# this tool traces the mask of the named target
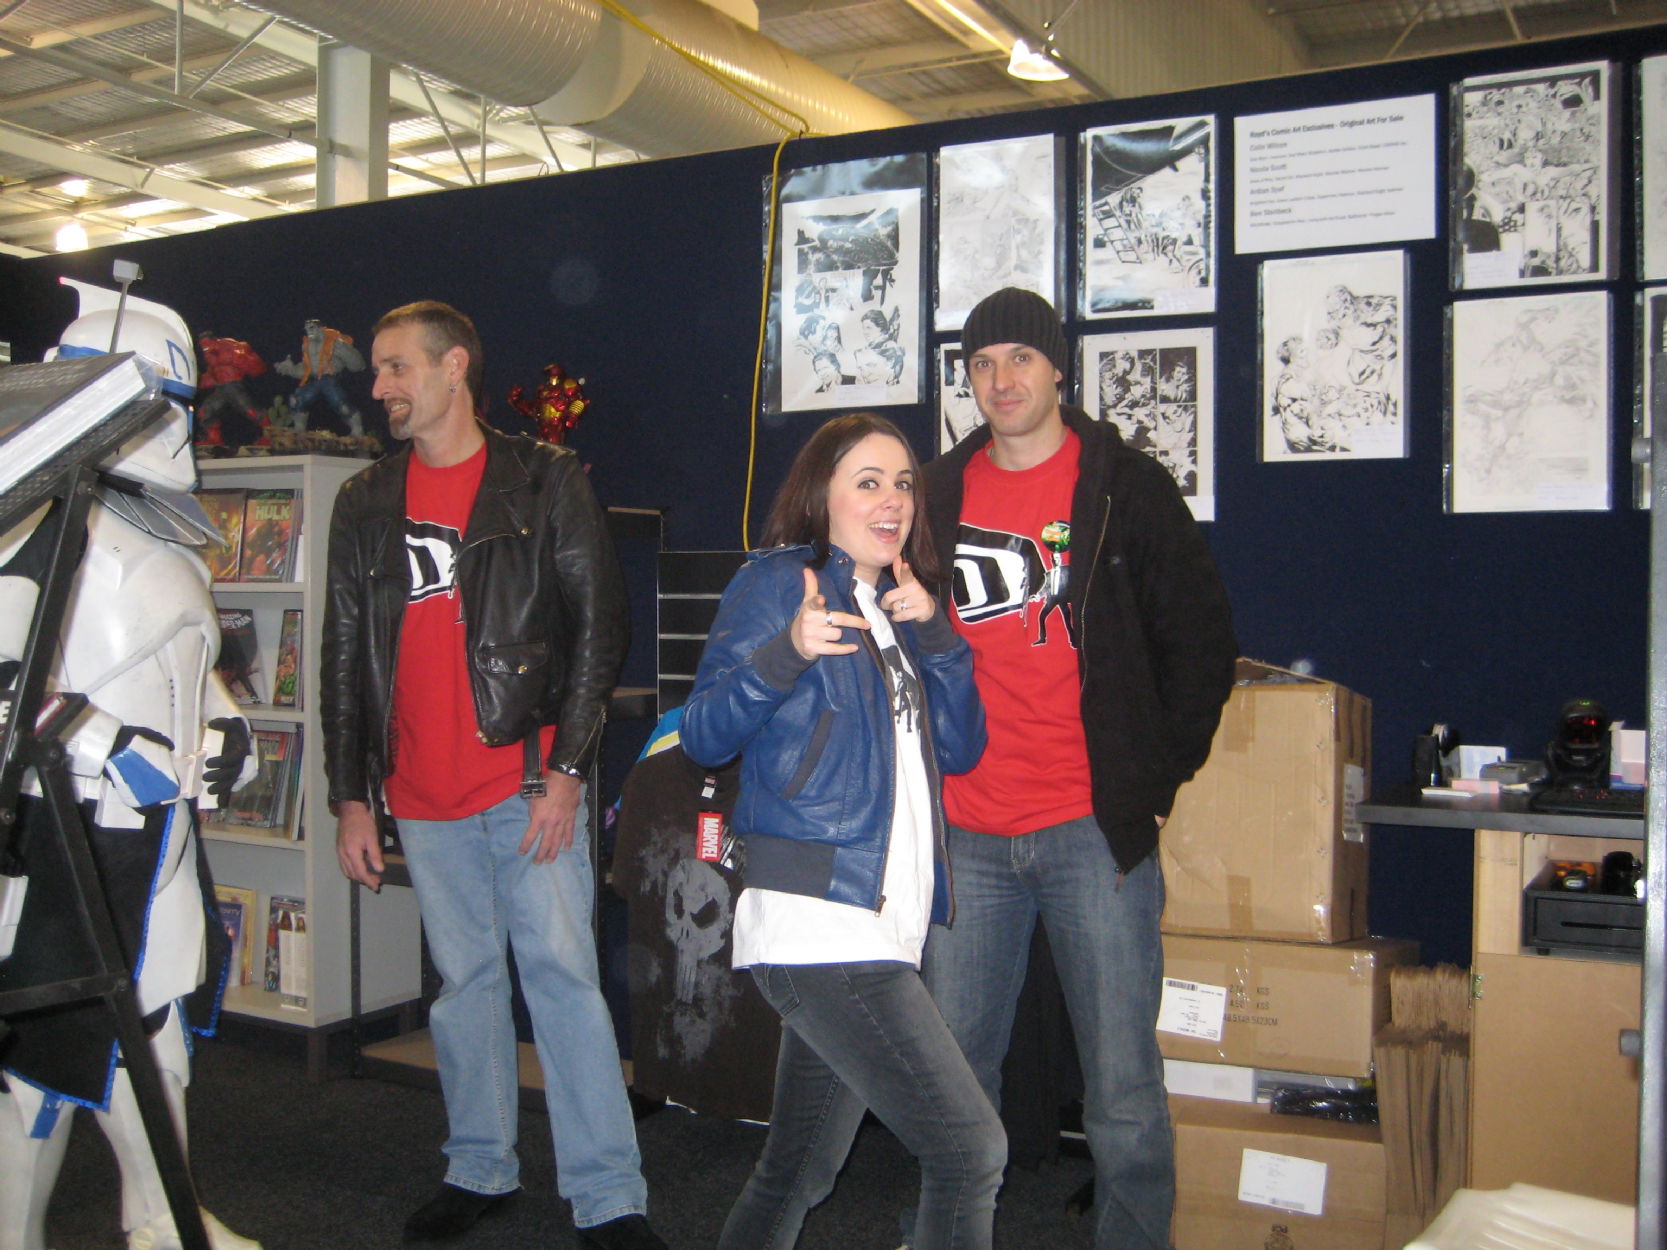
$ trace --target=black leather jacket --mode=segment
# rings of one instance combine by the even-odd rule
[[[577,774],[586,772],[598,746],[606,705],[628,645],[628,609],[617,557],[588,479],[572,450],[483,427],[488,457],[457,560],[478,736],[490,745],[510,745],[549,723],[559,727],[547,767]],[[403,534],[409,444],[343,483],[331,522],[319,703],[332,805],[349,800],[370,802],[390,770],[389,734],[398,640],[412,581]]]

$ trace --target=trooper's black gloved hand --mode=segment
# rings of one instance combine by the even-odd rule
[[[224,736],[221,752],[206,761],[204,772],[205,789],[223,803],[232,792],[241,775],[252,748],[247,722],[237,717],[222,717],[209,721],[209,727],[222,732]]]

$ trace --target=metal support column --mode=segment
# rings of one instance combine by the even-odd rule
[[[1636,1245],[1641,1248],[1667,1245],[1667,1227],[1662,1216],[1667,1204],[1666,1148],[1667,1144],[1667,352],[1658,352],[1652,360],[1653,388],[1650,396],[1651,434],[1648,445],[1640,449],[1651,467],[1649,571],[1647,822],[1645,928],[1640,1029],[1638,1036],[1622,1036],[1622,1050],[1640,1057],[1639,1159]]]
[[[319,208],[388,198],[388,108],[390,73],[388,63],[354,47],[328,41],[321,43],[318,56],[318,120],[320,141],[316,182],[316,201]]]

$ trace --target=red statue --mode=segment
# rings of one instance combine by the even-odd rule
[[[568,430],[574,427],[589,404],[582,389],[584,380],[568,377],[561,365],[552,363],[544,366],[544,380],[530,394],[520,385],[511,386],[507,396],[509,404],[534,423],[541,439],[554,444],[563,444]]]
[[[246,342],[205,331],[197,339],[202,365],[199,376],[199,387],[205,394],[197,408],[198,442],[210,445],[239,445],[265,441],[264,414],[254,403],[243,380],[266,373],[267,364]],[[229,416],[232,428],[225,428]]]

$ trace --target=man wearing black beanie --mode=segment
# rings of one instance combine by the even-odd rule
[[[1059,315],[1039,294],[1006,287],[977,304],[965,322],[961,348],[978,407],[986,422],[924,471],[937,550],[953,553],[952,623],[971,645],[990,738],[974,771],[944,780],[956,908],[952,927],[933,931],[922,973],[986,1092],[999,1107],[1000,1077],[1035,921],[1045,925],[1076,1037],[1085,1080],[1084,1129],[1095,1160],[1096,1250],[1167,1250],[1174,1195],[1173,1147],[1155,1027],[1161,993],[1163,885],[1156,841],[1177,789],[1204,763],[1232,681],[1237,647],[1226,593],[1200,530],[1166,469],[1123,443],[1115,427],[1059,402],[1069,351]]]

